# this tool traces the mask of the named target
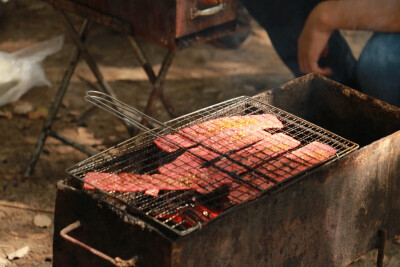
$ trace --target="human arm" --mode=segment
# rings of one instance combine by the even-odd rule
[[[329,51],[327,44],[332,32],[337,29],[364,30],[368,30],[384,32],[400,32],[400,0],[339,0],[337,1],[324,1],[319,4],[310,12],[298,41],[298,59],[300,70],[304,73],[314,72],[324,75],[331,75],[331,69],[327,68],[319,68],[318,63],[319,57],[324,57]]]

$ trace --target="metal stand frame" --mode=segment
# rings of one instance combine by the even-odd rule
[[[59,88],[56,94],[49,112],[26,170],[24,176],[30,176],[33,172],[38,160],[46,140],[48,136],[54,137],[62,142],[75,148],[90,156],[96,154],[92,150],[52,130],[51,128],[63,98],[68,88],[72,76],[78,63],[80,58],[83,57],[97,81],[102,91],[115,98],[114,92],[105,80],[92,56],[90,54],[85,45],[85,41],[89,33],[91,24],[88,19],[85,19],[78,34],[67,14],[62,10],[60,10],[66,28],[74,43],[75,47],[72,52],[68,66],[64,74]],[[174,51],[169,50],[162,63],[161,68],[157,76],[155,73],[152,66],[139,45],[133,36],[127,36],[135,54],[153,87],[144,111],[144,114],[151,115],[153,102],[158,97],[171,117],[176,117],[175,111],[170,102],[163,94],[163,86],[166,75],[175,55]],[[147,122],[143,120],[142,123],[144,124]]]

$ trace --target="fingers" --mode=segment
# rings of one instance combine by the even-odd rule
[[[326,57],[328,51],[326,47],[322,52],[317,54],[311,53],[313,51],[299,49],[298,59],[299,67],[301,72],[306,74],[311,72],[326,76],[330,75],[332,74],[332,70],[328,67],[321,68],[318,64],[318,61],[320,57]]]
[[[326,58],[327,57],[329,52],[328,45],[324,48],[324,49],[321,54],[321,58]]]
[[[305,73],[316,73],[324,76],[328,76],[332,74],[332,70],[328,67],[324,67],[324,68],[319,67],[318,63],[314,61],[315,62],[310,62],[310,67],[307,67],[308,72]]]

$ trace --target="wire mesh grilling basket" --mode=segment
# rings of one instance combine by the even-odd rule
[[[280,109],[245,96],[229,100],[197,111],[164,123],[158,121],[119,101],[99,92],[89,91],[85,97],[88,101],[141,129],[143,133],[87,159],[68,169],[67,173],[79,181],[82,189],[91,194],[98,194],[123,204],[132,212],[152,223],[182,236],[215,220],[218,216],[273,190],[278,190],[283,185],[290,182],[317,167],[337,159],[357,149],[358,145],[335,134]],[[150,129],[139,123],[138,116],[158,126],[154,129]]]

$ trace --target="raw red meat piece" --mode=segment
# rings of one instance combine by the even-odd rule
[[[231,185],[230,191],[228,195],[228,199],[237,204],[249,199],[250,198],[258,193],[259,191],[249,186],[238,184],[240,183],[235,183]]]
[[[250,128],[257,129],[270,129],[283,128],[282,124],[275,115],[271,114],[260,114],[256,115],[234,116],[224,117],[211,120],[189,127],[180,130],[180,131],[191,136],[195,136],[199,134],[204,135],[208,137],[220,132],[230,129]]]
[[[337,150],[328,145],[315,141],[286,155],[282,156],[264,164],[256,169],[259,171],[280,182],[288,178],[305,170],[310,167],[323,161],[329,158],[335,154]]]
[[[274,183],[264,178],[258,177],[257,175],[253,174],[247,174],[242,177],[241,178],[246,181],[247,181],[253,185],[255,185],[258,189],[246,184],[233,183],[231,186],[230,191],[228,197],[228,199],[235,203],[240,203],[244,201],[248,200],[255,196],[259,192],[267,189],[274,185]]]
[[[266,138],[270,138],[271,134],[263,130],[252,129],[248,128],[241,128],[237,129],[233,129],[227,130],[223,132],[220,132],[200,142],[206,147],[209,147],[223,154],[230,151],[242,149],[244,147],[252,144]]]
[[[193,181],[201,187],[196,190],[200,193],[210,192],[218,188],[224,184],[231,183],[235,180],[230,175],[219,169],[214,167],[202,167],[206,162],[214,159],[220,155],[200,146],[188,150],[171,163],[163,165],[158,169],[161,174],[180,180],[181,177],[190,176]],[[256,135],[246,140],[256,140],[263,135],[265,139],[243,150],[241,150],[231,155],[232,158],[247,165],[252,168],[264,161],[268,158],[275,157],[299,145],[300,142],[282,133],[272,135],[265,132],[265,134]],[[222,158],[222,160],[216,162],[215,165],[229,172],[243,173],[248,169],[237,164],[226,158]],[[225,147],[225,150],[229,149]],[[204,159],[203,161],[199,157]]]
[[[92,184],[90,185],[84,182],[84,188],[89,189],[96,189],[92,186],[95,186],[103,190],[109,191],[132,192],[145,191],[149,189],[154,189],[158,188],[150,183],[151,179],[150,175],[144,175],[125,173],[118,174],[107,173],[89,172],[85,175],[84,180]]]
[[[168,135],[156,138],[153,142],[159,147],[168,152],[173,152],[181,148],[187,148],[196,145],[196,142],[200,142],[207,141],[207,144],[212,146],[221,147],[216,145],[222,141],[224,146],[230,143],[223,140],[230,140],[237,143],[244,142],[248,145],[250,141],[244,140],[248,138],[249,134],[243,136],[243,132],[259,132],[263,129],[282,128],[283,126],[276,116],[272,114],[261,114],[259,115],[252,115],[240,116],[224,117],[208,121],[182,129],[175,134]],[[240,138],[243,141],[239,141],[234,138]],[[229,149],[235,149],[232,145]]]
[[[84,178],[84,180],[92,184],[84,183],[84,189],[95,189],[95,186],[103,190],[107,191],[130,192],[139,192],[144,191],[147,195],[157,196],[160,190],[194,190],[200,188],[193,179],[196,177],[186,176],[182,176],[177,179],[160,174],[148,175],[144,175],[124,173],[119,174],[88,172]]]
[[[256,168],[256,170],[279,182],[289,178],[309,168],[310,167],[327,159],[334,155],[337,151],[332,147],[316,141],[285,155],[275,158]],[[229,196],[228,197],[232,202],[237,203],[248,200],[260,191],[248,185],[236,183],[231,184]],[[255,185],[261,190],[266,190],[275,184],[265,178],[257,177],[257,175],[251,174],[247,174],[241,178]]]
[[[196,147],[190,149],[178,157],[172,162],[159,167],[158,170],[161,174],[174,179],[180,180],[188,178],[199,187],[195,188],[200,193],[204,193],[212,191],[219,187],[223,184],[232,182],[228,175],[212,167],[202,167],[205,163],[219,156],[220,155],[202,147]],[[200,159],[199,157],[203,158],[204,160]]]
[[[169,164],[165,164],[159,167],[158,170],[161,174],[178,177],[184,174],[197,174],[199,170],[206,161],[209,161],[219,156],[219,155],[205,148],[201,147],[196,147],[190,149],[182,154]]]
[[[196,183],[197,180],[195,176],[190,174],[182,174],[181,176],[177,177],[171,177],[166,175],[160,174],[154,174],[150,176],[151,178],[151,182],[153,187],[159,188],[159,190],[185,190],[198,189],[199,187]]]
[[[191,147],[196,145],[196,143],[192,141],[177,133],[176,134],[164,135],[166,136],[159,137],[154,140],[154,143],[160,148],[165,151],[169,152],[173,152],[179,149]]]
[[[202,194],[211,192],[225,184],[229,184],[233,182],[234,178],[233,178],[228,174],[221,171],[213,167],[209,167],[205,168],[201,168],[199,171],[199,174],[196,175],[198,179],[196,183],[200,186],[199,187],[196,191]]]
[[[263,139],[249,147],[239,151],[229,156],[230,159],[224,158],[216,163],[216,167],[217,166],[221,168],[230,172],[235,172],[239,174],[244,172],[248,170],[248,169],[232,161],[233,160],[237,161],[251,168],[255,168],[259,164],[267,160],[277,156],[283,153],[300,145],[300,142],[287,135],[282,133],[277,134],[271,135],[267,138]]]

